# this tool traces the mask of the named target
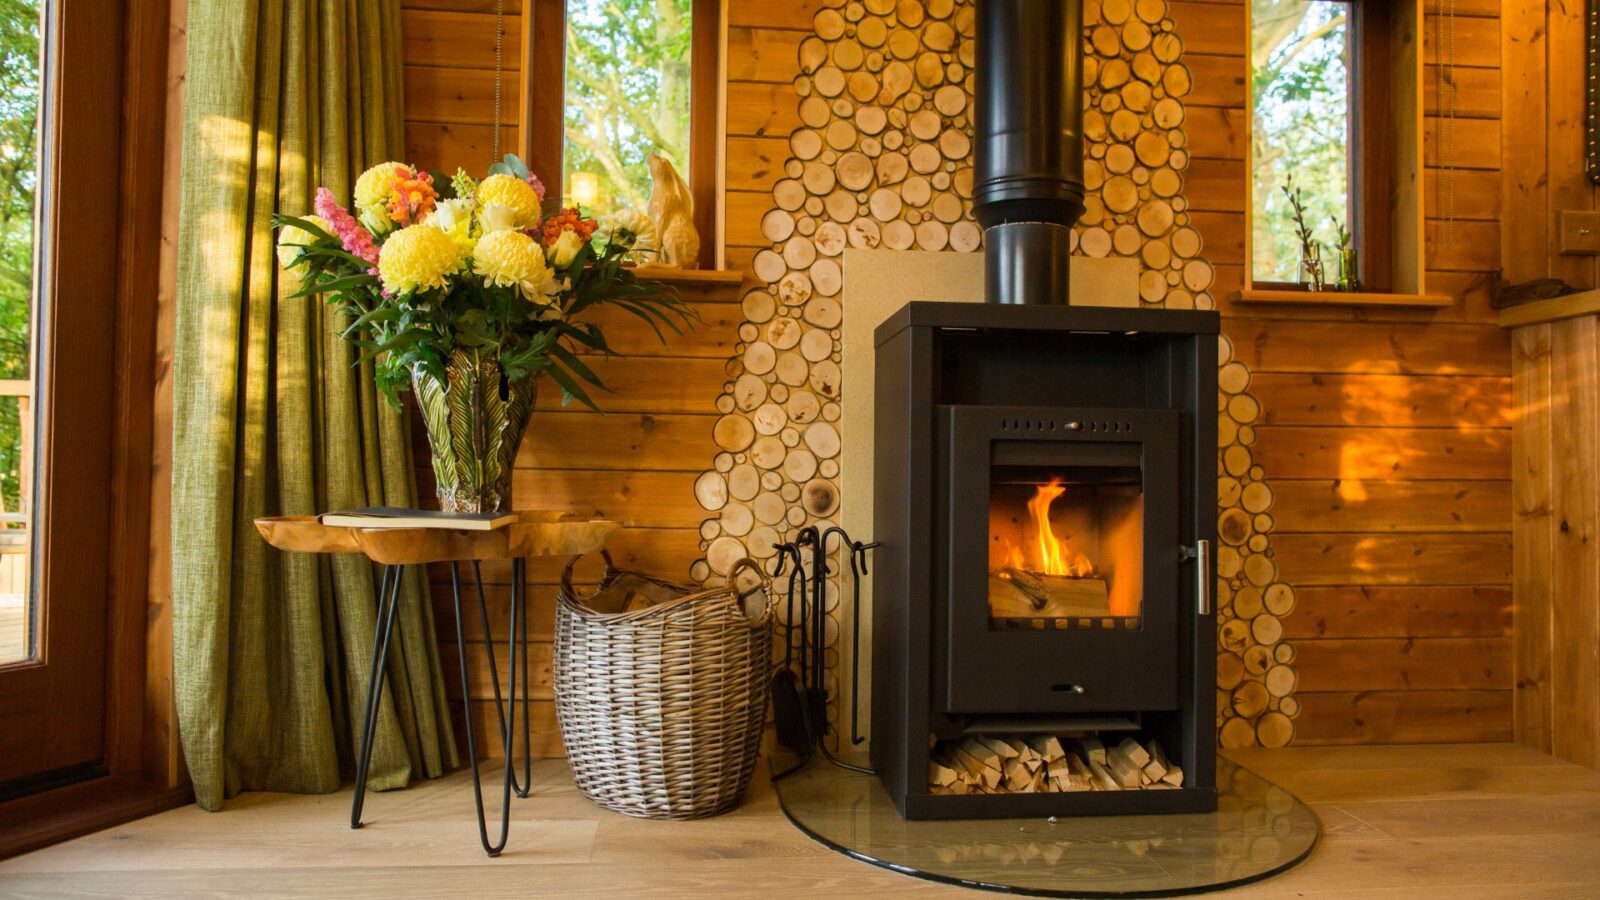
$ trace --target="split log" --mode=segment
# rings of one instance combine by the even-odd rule
[[[1090,758],[1088,765],[1092,774],[1092,782],[1097,789],[1114,791],[1122,789],[1120,783],[1112,774],[1105,765]]]
[[[982,736],[979,736],[975,739],[988,748],[1001,759],[1015,759],[1021,756],[1017,750],[1004,740]]]
[[[1095,576],[1078,577],[1049,575],[1004,566],[989,576],[990,615],[1007,618],[1050,618],[1101,617],[1110,615],[1109,592],[1105,579]]]
[[[1051,736],[1032,736],[1026,739],[1028,744],[1033,751],[1045,760],[1050,761],[1064,762],[1066,754],[1058,738]]]
[[[1149,748],[1152,759],[1152,766],[1158,766],[1163,771],[1159,777],[1152,775],[1156,780],[1172,786],[1182,786],[1183,774],[1181,768],[1167,758],[1158,742],[1150,741]]]
[[[1141,744],[1131,737],[1127,737],[1120,741],[1116,748],[1131,760],[1135,766],[1142,768],[1150,762],[1151,756]]]
[[[1005,775],[1004,780],[1005,787],[1009,792],[1020,793],[1030,793],[1034,791],[1034,783],[1033,774],[1024,763],[1015,758],[1005,759],[1003,766]]]
[[[1145,777],[1142,770],[1122,749],[1120,745],[1106,750],[1106,764],[1117,783],[1122,789],[1137,789],[1143,782]]]

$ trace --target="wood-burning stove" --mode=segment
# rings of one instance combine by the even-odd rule
[[[1208,602],[1214,578],[1208,554],[1215,532],[1217,316],[1214,312],[1069,306],[1072,228],[1083,211],[1082,0],[983,0],[978,4],[973,214],[986,229],[986,304],[910,303],[876,329],[875,535],[879,543],[873,585],[873,764],[903,816],[945,818],[1214,810],[1215,621]],[[1082,739],[1065,753],[1060,737]]]
[[[935,818],[1196,811],[1214,809],[1214,640],[1209,553],[1215,530],[1216,313],[1022,305],[911,303],[877,329],[875,538],[881,542],[873,575],[873,763],[904,816]],[[1181,789],[938,796],[927,785],[933,743],[978,736],[1096,735],[1110,744],[1127,735],[1156,740],[1187,774]]]

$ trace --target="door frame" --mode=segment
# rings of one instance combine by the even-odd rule
[[[57,291],[97,278],[111,308],[98,310],[90,337],[105,354],[90,384],[104,386],[99,401],[79,425],[91,441],[40,463],[48,494],[40,496],[45,517],[37,546],[46,548],[36,571],[48,590],[87,591],[100,599],[103,616],[96,624],[103,637],[103,754],[98,776],[0,804],[0,858],[186,802],[190,794],[178,760],[171,688],[169,618],[164,600],[152,590],[151,559],[165,545],[164,529],[152,529],[152,489],[165,475],[154,469],[158,432],[157,381],[168,362],[158,348],[164,279],[166,223],[177,173],[175,110],[181,110],[182,28],[187,13],[185,0],[131,0],[109,6],[46,0],[53,8],[53,109],[74,109],[71,139],[59,141],[54,166],[75,182],[54,198],[59,221],[72,221],[71,240],[93,242],[109,267],[95,272],[52,272]],[[86,514],[95,525],[58,549],[46,543],[64,540],[54,527]],[[87,540],[98,547],[94,566],[80,566],[77,582],[56,582],[82,559],[75,546]],[[80,466],[99,493],[65,493],[60,480],[77,477]],[[58,510],[56,501],[77,505]]]

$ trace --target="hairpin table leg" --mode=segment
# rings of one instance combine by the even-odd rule
[[[531,751],[530,736],[527,642],[527,618],[525,604],[524,559],[512,559],[513,572],[511,594],[514,616],[511,622],[521,621],[520,639],[523,725],[523,745],[525,749],[522,779],[518,781],[513,768],[511,777],[514,792],[520,798],[528,798],[531,787]],[[474,561],[473,567],[484,642],[491,672],[499,672],[483,587],[480,562]],[[514,696],[503,698],[497,676],[493,681],[493,696],[503,741],[514,729],[508,726],[507,711],[518,699]],[[508,655],[513,677],[511,684],[515,690],[519,649],[519,632],[514,628],[508,632]],[[506,757],[508,770],[512,764],[509,751]],[[512,719],[514,725],[514,709]]]
[[[508,640],[513,643],[521,658],[521,697],[523,768],[522,786],[517,790],[519,797],[527,798],[531,790],[531,767],[532,759],[530,698],[531,694],[531,681],[529,675],[528,621],[526,579],[526,559],[517,558],[513,560],[513,581],[512,596],[519,628],[508,633]],[[508,728],[507,747],[507,767],[509,772],[511,768],[511,753],[514,742],[510,737]],[[508,706],[516,699],[508,696]],[[513,775],[512,786],[517,786]]]
[[[516,639],[525,635],[525,613],[519,588],[515,584],[521,577],[521,560],[513,561],[513,586],[510,628],[512,653],[509,692],[512,702],[503,706],[499,699],[498,672],[490,672],[496,683],[495,693],[497,710],[502,717],[501,733],[505,764],[499,841],[490,843],[471,710],[471,694],[469,670],[464,637],[464,621],[458,563],[451,562],[451,579],[463,697],[467,708],[465,719],[468,757],[473,779],[473,788],[481,843],[489,857],[497,857],[506,846],[509,829],[509,816],[514,774],[513,759],[513,735],[516,724],[516,699],[518,688],[517,653],[519,649],[526,660],[526,643]],[[524,701],[526,697],[526,687],[524,683]]]
[[[353,829],[362,827],[361,817],[377,723],[380,710],[389,645],[395,622],[403,570],[402,566],[384,566],[382,574],[381,586],[377,596],[373,651],[365,704],[364,723],[360,746],[351,814],[351,825]]]

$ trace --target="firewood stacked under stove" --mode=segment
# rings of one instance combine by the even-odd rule
[[[929,767],[929,790],[935,794],[1038,793],[1092,791],[1170,790],[1182,787],[1185,773],[1168,759],[1157,740],[1141,742],[1129,736],[1109,747],[1096,737],[1058,738],[1054,736],[996,737],[977,735],[934,744]]]

